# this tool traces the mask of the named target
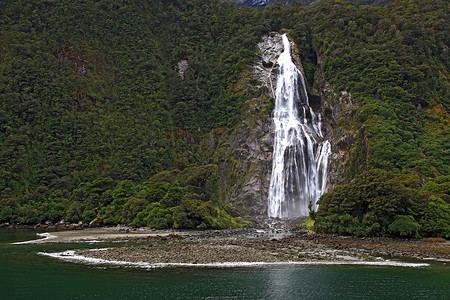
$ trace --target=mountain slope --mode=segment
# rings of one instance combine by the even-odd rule
[[[248,75],[257,58],[257,44],[263,35],[284,29],[295,42],[306,76],[312,107],[325,117],[324,130],[331,141],[334,160],[328,184],[330,190],[338,184],[349,184],[353,179],[374,169],[413,176],[417,182],[416,192],[427,182],[446,185],[439,180],[449,174],[448,147],[449,79],[448,74],[448,4],[444,1],[397,1],[384,7],[361,6],[345,1],[328,1],[307,10],[297,5],[267,6],[263,9],[255,9],[221,1],[180,0],[162,1],[49,1],[2,1],[0,22],[0,221],[33,223],[64,220],[88,222],[96,217],[104,218],[105,222],[166,227],[225,227],[245,224],[234,218],[244,213],[228,205],[243,206],[234,193],[248,187],[250,169],[236,148],[250,141],[243,130],[255,123],[263,131],[267,131],[271,101],[265,93],[254,88],[260,84]],[[251,192],[247,203],[263,202],[264,191]],[[440,187],[426,192],[445,200],[446,191]],[[260,180],[266,182],[270,173],[264,164]],[[254,210],[264,215],[264,205]],[[263,103],[261,110],[256,110],[254,103]],[[253,137],[264,136],[267,132],[256,132]]]
[[[241,6],[243,5],[255,7],[263,7],[272,4],[292,4],[290,3],[300,4],[306,6],[314,7],[322,4],[330,0],[223,0],[226,1],[232,1],[236,4]],[[384,6],[394,1],[395,0],[348,0],[351,2],[358,5],[365,5]]]

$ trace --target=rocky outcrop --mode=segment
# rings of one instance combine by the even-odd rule
[[[177,64],[176,69],[179,77],[183,80],[187,79],[186,78],[186,74],[189,66],[187,60],[181,60],[177,62]]]
[[[242,74],[241,79],[233,88],[237,91],[249,97],[242,115],[242,121],[231,130],[221,129],[212,131],[205,140],[204,146],[207,156],[211,157],[211,163],[218,165],[218,187],[215,200],[222,204],[229,204],[237,208],[243,217],[249,217],[253,219],[263,219],[267,217],[268,195],[271,174],[274,132],[274,127],[271,115],[274,105],[277,71],[277,60],[283,49],[281,34],[273,33],[267,36],[258,44],[259,58],[252,67]],[[356,137],[352,122],[356,113],[357,101],[346,91],[338,93],[324,80],[320,70],[321,62],[319,58],[315,81],[317,89],[312,91],[320,101],[320,108],[319,112],[322,116],[322,129],[325,139],[331,142],[332,154],[330,160],[326,191],[331,189],[337,184],[344,182],[348,174]],[[298,56],[292,52],[293,59],[300,71],[304,73]],[[292,43],[291,48],[294,53],[296,48]]]
[[[282,51],[281,35],[275,33],[265,37],[258,45],[260,57],[251,68],[241,75],[241,79],[233,88],[240,93],[249,97],[242,112],[242,121],[230,131],[216,130],[210,133],[205,143],[205,148],[210,149],[213,162],[219,165],[219,185],[216,197],[219,203],[229,204],[241,211],[243,216],[253,218],[267,215],[267,202],[272,164],[273,136],[273,127],[271,115],[274,104],[274,90],[276,86],[276,64],[278,57]]]
[[[205,148],[209,150],[214,164],[219,166],[219,185],[216,197],[218,202],[224,204],[230,204],[238,209],[244,217],[249,217],[253,219],[263,219],[267,217],[268,195],[272,166],[272,160],[274,132],[274,126],[271,116],[274,104],[278,65],[277,60],[283,49],[281,33],[273,33],[264,37],[258,45],[259,57],[252,67],[242,74],[241,79],[233,88],[240,93],[250,96],[242,113],[242,121],[229,132],[224,129],[211,132],[205,141]],[[303,72],[298,56],[293,53],[294,61]],[[295,50],[295,44],[290,48]]]
[[[235,0],[234,2],[239,5],[255,6],[259,7],[267,5],[269,2],[269,0]]]

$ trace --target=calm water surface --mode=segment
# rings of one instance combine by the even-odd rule
[[[425,268],[365,266],[293,266],[257,268],[212,269],[174,268],[148,270],[122,267],[95,267],[61,261],[36,254],[41,251],[52,252],[90,247],[106,247],[106,244],[85,245],[75,244],[10,245],[11,242],[24,241],[36,238],[36,231],[0,229],[0,299],[450,299],[450,267],[444,263],[430,262],[430,266]]]

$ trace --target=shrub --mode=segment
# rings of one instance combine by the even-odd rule
[[[16,217],[16,213],[15,209],[10,206],[4,206],[0,211],[0,222],[11,222],[15,221]]]
[[[121,222],[127,224],[131,224],[136,217],[137,217],[138,213],[145,209],[146,200],[141,198],[133,197],[131,197],[125,204],[123,207],[121,217]]]
[[[437,194],[445,194],[450,195],[450,175],[446,176],[440,176],[426,183],[421,190],[421,191],[425,192],[429,192]]]
[[[388,231],[391,235],[399,237],[408,238],[417,238],[419,235],[419,231],[421,227],[414,219],[411,215],[398,215],[395,219],[393,223],[388,226]]]
[[[175,182],[171,184],[166,194],[160,202],[163,207],[168,208],[178,206],[182,201],[184,197],[184,192],[182,186],[181,188],[179,184],[176,180]]]
[[[173,227],[173,210],[162,207],[160,203],[155,202],[147,206],[146,210],[139,217],[143,217],[142,222],[146,224],[146,226],[160,229]],[[138,218],[133,222],[139,222],[140,218]]]
[[[389,229],[399,215],[418,216],[426,204],[425,195],[418,193],[416,181],[412,176],[398,174],[376,169],[364,173],[356,177],[351,183],[337,187],[322,196],[319,201],[319,209],[315,217],[315,230],[319,232],[363,236],[382,236],[388,234],[398,236],[412,236],[403,229],[400,235],[399,221]],[[415,230],[412,235],[416,234]]]
[[[205,209],[198,203],[189,199],[185,199],[174,211],[174,228],[182,228],[191,229],[196,228],[203,223],[202,228],[207,227],[211,225],[208,219],[207,213]]]
[[[83,203],[81,203],[77,201],[73,201],[68,207],[66,211],[66,215],[65,219],[70,222],[77,222],[82,220],[82,216],[84,208],[82,204]]]
[[[434,196],[430,196],[427,206],[419,223],[422,225],[422,231],[424,235],[428,236],[450,238],[450,205],[441,199]]]

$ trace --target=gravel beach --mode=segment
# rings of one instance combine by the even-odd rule
[[[392,258],[408,257],[422,259],[432,259],[444,261],[450,261],[450,243],[432,243],[419,240],[406,240],[382,238],[363,239],[359,238],[312,234],[304,231],[296,232],[284,231],[272,232],[267,230],[257,229],[194,231],[184,231],[141,229],[134,229],[123,227],[111,227],[107,228],[96,228],[73,231],[62,231],[51,233],[51,237],[36,242],[51,243],[105,241],[103,242],[126,241],[131,242],[125,246],[96,250],[84,250],[76,251],[76,255],[111,261],[119,261],[153,263],[184,264],[198,264],[234,262],[266,262],[270,263],[287,262],[335,261],[340,262],[376,261]]]

